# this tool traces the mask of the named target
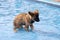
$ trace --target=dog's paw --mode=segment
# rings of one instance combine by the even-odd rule
[[[14,32],[17,32],[17,30],[14,30]]]

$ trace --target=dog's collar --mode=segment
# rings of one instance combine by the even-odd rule
[[[33,19],[32,21],[31,19],[30,23],[34,23]]]

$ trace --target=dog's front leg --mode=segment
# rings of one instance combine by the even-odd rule
[[[34,28],[33,24],[30,25],[32,31]]]
[[[27,25],[25,25],[24,29],[28,32],[29,32],[29,26]]]

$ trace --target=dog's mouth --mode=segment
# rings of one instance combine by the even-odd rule
[[[35,19],[36,23],[37,22],[41,21],[39,19]]]

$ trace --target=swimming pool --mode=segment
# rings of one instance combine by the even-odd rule
[[[0,1],[0,40],[60,40],[60,8],[52,5],[47,4],[40,2],[33,1],[27,0],[22,0],[16,1],[18,0],[11,0],[13,1],[10,0],[8,1]],[[24,31],[24,29],[19,30],[17,33],[14,33],[13,30],[13,20],[15,16],[22,12],[35,11],[33,10],[38,9],[40,14],[40,16],[39,16],[41,21],[37,23],[34,23],[34,27],[35,25],[33,32],[32,31],[28,32]],[[3,3],[2,4],[2,2],[3,2]]]

